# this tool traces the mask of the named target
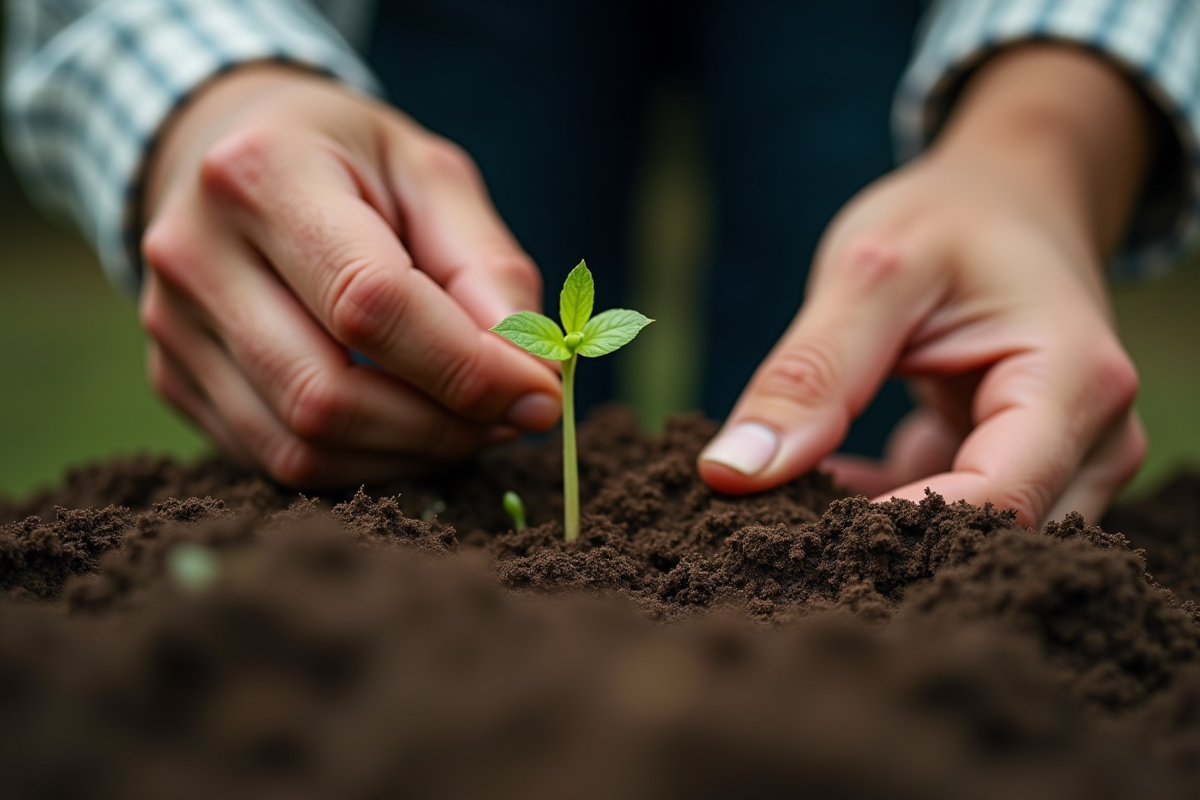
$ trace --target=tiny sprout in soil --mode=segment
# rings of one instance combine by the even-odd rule
[[[435,521],[439,515],[445,512],[447,507],[445,501],[439,498],[435,498],[421,511],[421,520],[427,523],[431,523]]]
[[[167,555],[167,568],[177,584],[187,591],[199,592],[208,589],[220,578],[221,565],[217,554],[209,548],[194,543],[181,543],[172,548]]]
[[[594,283],[585,261],[581,261],[567,276],[560,297],[560,315],[562,327],[546,316],[529,311],[518,312],[501,321],[492,330],[535,356],[562,362],[563,404],[564,535],[567,541],[574,541],[579,535],[578,471],[576,451],[573,382],[577,356],[595,357],[611,353],[631,341],[651,320],[638,312],[626,309],[610,309],[593,317]]]
[[[513,522],[514,530],[518,532],[523,531],[527,526],[525,507],[522,498],[514,491],[508,490],[503,496],[502,503],[504,509]]]

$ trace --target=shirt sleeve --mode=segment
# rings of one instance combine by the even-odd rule
[[[359,91],[376,91],[374,77],[331,25],[303,0],[9,0],[4,107],[6,140],[15,167],[35,199],[52,210],[64,211],[76,220],[97,251],[112,283],[133,292],[139,283],[138,200],[145,161],[164,122],[189,95],[210,78],[240,63],[262,60],[292,63],[333,76]]]
[[[1020,42],[1039,40],[1067,41],[1083,47],[1110,61],[1134,81],[1169,120],[1176,139],[1174,149],[1158,153],[1122,249],[1110,267],[1114,277],[1143,277],[1164,270],[1200,236],[1200,0],[937,0],[924,22],[915,57],[903,78],[894,109],[894,123],[900,157],[909,158],[928,145],[942,125],[967,75],[998,49]]]

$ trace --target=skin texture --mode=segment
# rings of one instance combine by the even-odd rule
[[[559,418],[560,387],[553,369],[486,330],[512,312],[540,309],[541,275],[498,217],[475,166],[460,149],[398,113],[319,77],[277,66],[248,66],[217,80],[176,115],[149,165],[144,206],[142,322],[149,334],[148,371],[153,386],[235,458],[292,486],[351,485],[416,471],[528,430],[548,429]],[[351,349],[370,357],[384,369],[356,364]]]
[[[699,470],[710,486],[732,494],[760,491],[822,464],[847,486],[872,496],[921,499],[927,487],[949,499],[1015,508],[1022,524],[1036,524],[1075,509],[1094,519],[1140,464],[1147,445],[1132,406],[1137,386],[1136,371],[1117,338],[1105,293],[1102,265],[1119,241],[1146,168],[1153,118],[1134,88],[1103,62],[1068,46],[1038,45],[1011,49],[988,61],[971,79],[943,131],[927,155],[869,186],[844,207],[827,230],[815,259],[805,303],[786,333],[754,376],[716,440],[700,455]],[[848,425],[890,373],[910,377],[919,407],[896,431],[882,462],[832,456]]]
[[[1040,45],[1008,49],[977,69],[929,153],[865,189],[832,221],[816,257],[806,302],[697,466],[715,489],[735,494],[763,490],[823,464],[848,486],[874,496],[921,498],[927,486],[948,498],[1016,508],[1023,523],[1033,524],[1073,509],[1095,517],[1143,459],[1145,439],[1132,408],[1137,376],[1114,331],[1100,267],[1121,236],[1148,161],[1151,115],[1132,86],[1098,59],[1066,46]],[[517,309],[538,310],[541,278],[497,216],[474,165],[462,151],[395,111],[303,72],[258,64],[221,76],[174,117],[147,169],[142,320],[150,336],[148,368],[152,385],[235,458],[293,486],[347,485],[411,472],[557,421],[561,392],[553,369],[486,330]],[[851,421],[889,373],[910,376],[921,407],[898,430],[883,462],[831,457]],[[354,364],[350,349],[373,358],[383,370]]]

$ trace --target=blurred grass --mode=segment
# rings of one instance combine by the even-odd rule
[[[142,372],[143,341],[133,303],[107,287],[96,261],[77,236],[40,218],[20,196],[6,164],[0,164],[0,494],[18,496],[60,479],[69,465],[135,451],[191,456],[208,447],[202,438],[174,415],[147,387]],[[637,405],[645,423],[657,428],[666,414],[693,407],[698,364],[688,343],[700,340],[702,331],[694,309],[712,197],[704,172],[695,109],[684,94],[664,94],[649,133],[643,190],[633,212],[639,255],[633,307],[649,309],[665,323],[630,352],[621,396]],[[1143,389],[1139,404],[1152,440],[1149,459],[1131,489],[1148,490],[1185,462],[1200,465],[1200,264],[1192,263],[1154,284],[1117,289],[1115,296],[1119,325],[1142,374]]]
[[[1144,493],[1186,465],[1200,469],[1200,256],[1194,255],[1187,263],[1181,264],[1166,278],[1136,286],[1118,287],[1114,292],[1114,305],[1122,338],[1139,369],[1142,387],[1137,404],[1148,431],[1150,448],[1146,462],[1129,488],[1129,493]]]
[[[0,168],[0,493],[16,497],[58,480],[69,465],[136,451],[193,455],[208,447],[202,438],[181,422],[146,386],[142,369],[143,340],[132,301],[118,296],[106,283],[95,258],[75,233],[40,218],[17,193],[6,163]]]

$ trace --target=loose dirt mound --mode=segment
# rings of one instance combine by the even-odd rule
[[[1182,477],[1162,499],[1117,509],[1099,529],[1073,516],[1040,532],[1017,528],[1010,514],[927,498],[920,504],[844,498],[816,474],[764,495],[738,499],[716,496],[697,480],[692,464],[713,426],[695,417],[675,420],[662,437],[648,437],[620,410],[610,408],[581,426],[584,529],[578,544],[561,542],[557,441],[498,452],[441,476],[334,497],[304,499],[214,460],[188,466],[148,458],[114,462],[74,473],[59,490],[0,510],[0,794],[18,797],[543,797],[720,797],[749,795],[843,797],[1193,797],[1200,788],[1200,614],[1197,610],[1200,480]],[[534,527],[513,533],[498,501],[507,488],[523,494]]]

